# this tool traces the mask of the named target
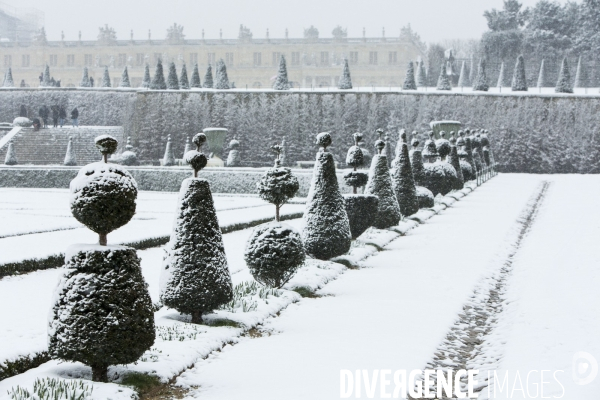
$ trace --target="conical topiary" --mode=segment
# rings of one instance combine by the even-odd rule
[[[200,147],[206,140],[204,133],[198,133],[193,140],[198,149],[188,152],[185,156],[186,162],[194,169],[194,177],[185,179],[182,183],[174,226],[169,243],[160,279],[160,297],[163,304],[186,314],[191,314],[191,323],[201,323],[203,314],[210,312],[233,299],[232,283],[224,248],[222,234],[219,225],[208,180],[197,178],[198,173],[207,163],[207,157],[200,152]]]
[[[184,62],[181,72],[179,82],[180,89],[185,90],[186,90],[190,89],[190,85],[188,79],[186,65]]]
[[[176,67],[174,62],[171,62],[169,66],[169,70],[167,82],[167,89],[174,90],[179,90],[179,80],[177,76],[177,74]]]
[[[10,141],[8,145],[7,151],[4,164],[7,165],[17,165],[18,163],[14,146],[12,141]]]
[[[145,66],[144,74],[141,86],[143,88],[150,88],[152,83],[151,80],[150,75],[150,71],[149,66],[147,63]]]
[[[435,146],[437,150],[437,152],[441,160],[442,161],[446,161],[446,158],[449,154],[451,150],[450,142],[446,139],[446,132],[444,131],[440,131],[440,139],[436,140],[435,142]]]
[[[190,84],[191,88],[200,88],[202,87],[201,84],[198,67],[198,66],[197,62],[194,66]]]
[[[82,79],[80,83],[80,87],[91,87],[91,83],[89,78],[88,69],[89,68],[85,67],[84,66]]]
[[[175,158],[173,153],[171,139],[171,135],[168,135],[167,142],[164,155],[163,157],[162,164],[164,166],[171,166],[175,165]]]
[[[229,146],[230,152],[229,150],[228,156],[226,161],[226,165],[229,167],[237,167],[241,165],[241,162],[239,150],[239,146],[240,144],[238,140],[234,139],[230,141]]]
[[[72,141],[72,137],[69,137],[69,139],[66,153],[63,165],[68,166],[73,166],[77,165],[76,156],[74,150]]]
[[[503,61],[501,64],[498,80],[496,86],[500,88],[510,86],[507,81],[506,74],[505,65]]]
[[[428,86],[427,82],[427,78],[423,61],[421,61],[417,63],[417,70],[416,81],[417,87],[424,87]]]
[[[338,83],[338,88],[344,90],[351,89],[353,88],[349,69],[348,60],[344,58],[344,65],[341,78],[340,79]]]
[[[290,82],[289,84],[285,58],[282,54],[280,57],[279,67],[278,71],[273,87],[274,90],[290,90]]]
[[[415,90],[417,89],[417,85],[415,81],[415,76],[413,63],[411,60],[408,64],[406,75],[403,85],[403,90]]]
[[[81,362],[92,367],[92,380],[107,382],[109,365],[126,364],[137,361],[142,354],[153,345],[155,338],[154,315],[148,289],[141,272],[140,261],[135,249],[122,246],[107,246],[107,234],[127,223],[135,213],[137,192],[137,185],[130,173],[121,166],[106,163],[108,155],[114,153],[118,142],[107,134],[96,138],[95,142],[103,156],[103,162],[90,164],[82,168],[70,185],[71,195],[71,210],[75,218],[100,236],[100,245],[75,245],[70,247],[65,257],[67,271],[56,290],[54,306],[50,317],[48,350],[53,358]]]
[[[127,67],[125,67],[122,74],[121,80],[119,86],[120,87],[128,88],[131,87],[130,81],[129,79]]]
[[[488,91],[489,87],[485,67],[486,69],[486,64],[485,59],[481,58],[479,63],[477,75],[473,84],[473,91]]]
[[[206,73],[204,79],[203,87],[206,88],[213,88],[213,83],[212,68],[210,64],[209,64],[207,68]]]
[[[379,198],[378,205],[377,216],[373,226],[380,229],[384,229],[398,224],[402,217],[392,182],[388,166],[387,157],[382,152],[385,146],[384,140],[378,139],[375,144],[377,151],[373,158],[369,172],[369,176],[367,184],[365,187],[365,194],[375,195]]]
[[[111,80],[109,74],[108,68],[106,65],[105,67],[100,87],[104,87],[107,88],[112,87]]]
[[[409,153],[413,175],[415,182],[415,186],[423,186],[424,180],[424,168],[422,155],[422,151],[418,147],[420,143],[417,138],[413,138],[411,142],[411,149]]]
[[[14,80],[12,75],[12,71],[11,67],[9,67],[6,73],[4,83],[4,87],[14,87]]]
[[[470,87],[471,83],[469,78],[469,74],[467,70],[466,62],[464,60],[462,63],[458,84],[459,87]]]
[[[51,86],[51,78],[49,70],[49,66],[46,64],[43,75],[43,78],[41,83],[40,86],[47,87]]]
[[[542,61],[540,67],[538,78],[536,87],[540,88],[545,87],[547,86],[547,82],[545,64],[545,62],[542,58]]]
[[[436,89],[439,90],[451,90],[452,88],[451,84],[448,78],[446,64],[442,63]]]
[[[512,91],[528,91],[528,87],[526,78],[525,67],[525,62],[523,56],[519,55],[516,63],[512,80]]]
[[[161,59],[159,57],[156,67],[154,76],[151,83],[150,88],[154,90],[166,90],[167,86],[165,81],[163,67]]]
[[[392,182],[394,191],[399,205],[400,211],[403,216],[410,216],[418,211],[419,206],[414,178],[409,156],[408,145],[401,135],[400,142],[400,148],[398,153],[392,164]]]
[[[587,88],[588,86],[588,77],[586,68],[582,61],[581,55],[578,59],[576,74],[573,87],[576,88]]]
[[[319,259],[328,259],[345,253],[350,249],[351,241],[351,233],[348,219],[345,209],[344,200],[340,192],[336,175],[334,158],[330,152],[326,151],[326,147],[331,144],[331,138],[329,133],[324,132],[317,135],[317,142],[323,149],[317,153],[316,161],[311,185],[307,199],[302,236],[307,254]]]
[[[462,173],[462,169],[460,165],[460,160],[458,154],[458,150],[456,144],[456,140],[454,136],[454,131],[452,136],[450,140],[451,148],[450,154],[449,159],[450,157],[450,163],[454,168],[456,172],[457,178],[454,182],[453,190],[461,190],[464,186],[464,178]]]
[[[216,80],[215,89],[230,89],[230,86],[225,63],[221,58],[217,63],[216,68]]]
[[[465,132],[461,130],[459,132],[459,137],[457,141],[459,159],[460,159],[461,170],[465,182],[472,180],[476,178],[475,171],[475,163],[473,157],[470,139],[469,136],[465,137]],[[466,131],[469,133],[469,130]]]
[[[555,93],[573,93],[573,89],[571,83],[571,78],[567,58],[565,57],[562,62],[558,80],[555,89]]]
[[[134,149],[132,145],[131,144],[131,139],[129,136],[127,139],[127,143],[125,147],[125,151],[121,154],[120,160],[120,164],[128,166],[131,166],[138,165],[137,156],[137,154],[132,150]]]

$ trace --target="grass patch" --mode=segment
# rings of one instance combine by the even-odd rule
[[[299,294],[304,298],[317,298],[322,297],[322,296],[315,293],[311,288],[302,286],[304,287],[297,287],[292,290]]]
[[[123,385],[132,387],[140,396],[142,399],[143,397],[156,392],[161,389],[164,384],[162,384],[157,376],[146,374],[133,372],[126,375],[123,379],[121,383]]]
[[[212,327],[228,327],[241,328],[241,325],[237,322],[231,320],[225,319],[215,319],[213,320],[205,321],[205,324]]]

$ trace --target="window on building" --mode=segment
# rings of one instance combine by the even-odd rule
[[[144,65],[145,57],[146,56],[142,53],[137,53],[136,56],[136,64],[137,66],[141,66]]]
[[[280,61],[281,55],[281,53],[279,52],[273,52],[272,55],[272,65],[274,66],[278,66]]]
[[[253,54],[253,58],[254,66],[260,66],[261,64],[261,53],[259,52],[254,52]]]
[[[390,65],[395,64],[397,64],[397,52],[393,51],[395,52],[389,52],[389,63]]]
[[[215,53],[208,53],[207,56],[207,63],[213,65],[214,67],[216,58]]]
[[[127,55],[123,53],[119,53],[121,54],[118,54],[117,65],[120,67],[124,67],[127,63]]]
[[[190,63],[192,66],[198,63],[198,53],[190,53],[189,60],[190,58]]]
[[[292,52],[291,56],[291,61],[292,65],[300,65],[300,53],[298,52]]]
[[[10,55],[5,55],[4,58],[4,67],[11,67],[12,65],[12,56]]]
[[[71,54],[70,54],[68,55],[67,56],[67,66],[71,67],[75,65],[75,55]]]
[[[90,54],[85,54],[84,57],[84,65],[87,66],[93,66],[93,56]]]
[[[29,67],[30,65],[30,55],[22,55],[22,67]]]
[[[49,66],[57,66],[57,59],[58,59],[57,55],[49,55]]]
[[[320,61],[321,65],[329,65],[329,52],[321,52],[320,55],[321,63]]]
[[[373,65],[377,65],[378,63],[378,56],[377,52],[373,51],[372,51],[370,52],[369,53],[369,64]]]
[[[354,51],[349,53],[350,56],[349,61],[350,64],[358,64],[358,52]]]
[[[225,62],[227,66],[233,66],[234,62],[234,53],[232,52],[227,52],[225,56]]]

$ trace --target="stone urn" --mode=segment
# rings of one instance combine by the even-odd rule
[[[222,160],[222,154],[225,142],[225,140],[228,130],[224,128],[211,127],[203,129],[203,133],[206,135],[207,141],[207,149],[209,153],[210,157],[207,164],[207,167],[223,167],[224,163]]]

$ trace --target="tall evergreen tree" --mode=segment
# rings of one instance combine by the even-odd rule
[[[46,87],[50,87],[51,85],[51,78],[49,68],[50,67],[46,64],[43,75],[43,78],[41,83],[40,86]]]
[[[546,70],[545,65],[545,61],[542,59],[541,63],[538,78],[536,87],[540,88],[548,86],[547,85]]]
[[[166,90],[167,86],[165,81],[163,67],[161,59],[159,57],[156,67],[154,76],[151,83],[150,88],[154,90]]]
[[[171,62],[169,66],[169,70],[167,82],[167,89],[174,90],[179,90],[179,80],[177,76],[177,74],[176,67],[174,62]]]
[[[509,86],[507,83],[505,67],[505,65],[503,61],[501,64],[498,80],[496,86],[500,88]]]
[[[210,64],[209,64],[207,68],[206,73],[204,79],[203,87],[206,88],[213,88],[213,81],[212,68]]]
[[[147,64],[146,63],[145,68],[144,75],[141,86],[143,88],[150,88],[152,83],[151,81],[150,74],[149,65]]]
[[[186,65],[185,63],[184,63],[181,71],[179,83],[180,88],[184,90],[190,89],[187,72]]]
[[[121,79],[119,86],[120,87],[128,88],[131,87],[130,81],[129,79],[127,66],[126,66],[123,71]]]
[[[416,81],[417,87],[424,87],[428,86],[427,83],[427,78],[425,70],[424,61],[421,61],[417,63],[417,74]]]
[[[11,67],[9,67],[6,73],[5,79],[4,82],[4,87],[14,87],[14,81],[13,79]]]
[[[470,87],[471,83],[469,78],[469,74],[467,70],[466,62],[464,60],[462,63],[458,84],[459,87]]]
[[[111,80],[109,75],[108,66],[105,66],[105,67],[102,80],[100,86],[101,87],[112,87]]]
[[[440,75],[439,75],[436,89],[439,90],[451,90],[452,88],[451,84],[448,78],[447,72],[446,65],[445,63],[442,63],[440,70]]]
[[[230,86],[225,63],[221,58],[217,63],[216,68],[216,80],[215,89],[230,89]]]
[[[290,90],[290,82],[289,84],[285,58],[282,54],[280,57],[279,67],[278,71],[273,87],[274,90]]]
[[[528,91],[528,87],[526,78],[525,67],[525,62],[523,56],[519,54],[515,67],[512,80],[512,91]]]
[[[89,78],[88,69],[89,68],[85,67],[84,66],[82,79],[80,83],[80,87],[91,87],[91,83]]]
[[[555,89],[555,93],[573,93],[573,89],[571,83],[571,77],[567,59],[568,58],[564,57],[562,62],[558,80]]]
[[[202,88],[199,73],[198,65],[197,62],[194,66],[190,84],[191,88]]]
[[[344,65],[342,75],[338,83],[338,88],[343,90],[352,89],[352,84],[351,77],[348,64],[348,60],[344,58]]]
[[[582,61],[582,56],[580,56],[578,60],[578,62],[575,79],[573,87],[576,88],[587,88],[588,86],[588,76],[586,68]]]
[[[488,91],[489,87],[485,68],[486,64],[485,59],[481,58],[479,63],[477,76],[473,84],[473,91]]]
[[[415,213],[419,210],[419,206],[414,179],[407,143],[401,137],[400,148],[398,153],[392,164],[392,181],[394,190],[400,209],[401,214],[404,216],[409,216]]]
[[[415,76],[413,63],[411,60],[408,64],[406,75],[403,85],[403,90],[416,90],[417,86],[415,80]]]
[[[378,139],[375,144],[377,153],[373,156],[367,184],[364,191],[365,194],[374,195],[379,198],[377,216],[373,226],[380,229],[384,229],[398,224],[402,217],[396,194],[394,190],[389,170],[387,158],[382,152],[385,146],[384,140]]]

